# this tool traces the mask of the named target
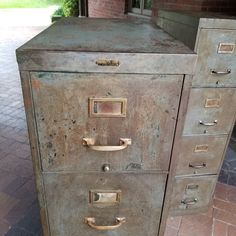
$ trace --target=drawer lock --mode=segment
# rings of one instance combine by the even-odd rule
[[[96,222],[95,218],[91,217],[86,217],[85,219],[85,223],[89,225],[91,228],[102,231],[109,230],[113,230],[119,227],[124,223],[125,223],[125,217],[116,217],[116,223],[113,225],[103,226],[94,224],[96,223]]]

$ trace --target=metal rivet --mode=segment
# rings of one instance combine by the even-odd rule
[[[104,164],[102,168],[103,171],[106,172],[110,171],[110,165],[108,164]]]

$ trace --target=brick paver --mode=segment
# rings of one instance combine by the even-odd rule
[[[165,236],[236,236],[236,200],[235,202],[236,194],[236,187],[220,183],[217,183],[213,204],[207,213],[189,216],[177,217],[171,217],[168,219],[166,231]],[[232,198],[232,193],[234,193],[234,198]]]
[[[44,29],[50,22],[50,15],[52,10],[44,9],[26,9],[16,10],[0,9],[0,235],[16,236],[21,235],[41,235],[41,226],[39,218],[39,213],[38,204],[36,198],[31,159],[24,111],[20,81],[15,54],[15,49]]]

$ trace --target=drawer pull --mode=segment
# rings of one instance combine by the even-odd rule
[[[131,145],[131,139],[127,138],[120,138],[120,146],[95,146],[95,144],[94,146],[95,140],[91,138],[83,138],[83,145],[84,145],[93,150],[100,151],[117,151],[125,149],[130,145]]]
[[[109,60],[103,59],[105,60],[97,60],[96,63],[98,66],[119,66],[120,64],[121,63],[117,60]]]
[[[213,74],[220,75],[226,75],[231,73],[231,69],[227,69],[226,71],[221,71],[211,70],[212,75]]]
[[[197,203],[198,201],[198,199],[196,198],[187,198],[183,200],[182,199],[181,203],[187,205],[188,206],[189,205],[193,205]]]
[[[206,163],[198,164],[191,164],[190,162],[189,167],[196,169],[206,168]]]
[[[115,229],[119,227],[124,223],[125,223],[125,217],[116,217],[116,223],[115,225],[107,226],[101,226],[95,225],[96,221],[95,218],[91,217],[87,217],[86,219],[85,217],[85,223],[89,225],[92,228],[98,230],[111,230]]]
[[[218,122],[219,121],[215,120],[212,122],[205,122],[200,120],[199,123],[200,125],[209,126],[215,126]]]

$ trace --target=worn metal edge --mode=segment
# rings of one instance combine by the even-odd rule
[[[38,142],[37,134],[37,130],[35,118],[33,102],[30,81],[30,73],[27,71],[20,71],[20,75],[21,79],[22,89],[24,100],[24,104],[26,116],[28,131],[30,143],[31,151],[35,180],[36,188],[38,199],[40,210],[41,219],[44,236],[51,236],[50,231],[48,219],[48,215],[46,202],[45,197],[45,190],[43,178],[41,170],[40,157]]]
[[[196,53],[188,54],[169,54],[129,53],[88,53],[68,52],[46,51],[25,51],[17,52],[17,59],[20,70],[33,71],[47,71],[76,72],[89,73],[87,72],[104,73],[123,73],[132,74],[136,73],[159,74],[193,74],[195,68],[197,57]],[[119,66],[100,66],[96,64],[96,61],[103,59],[116,60],[120,62]]]
[[[182,92],[181,94],[179,108],[177,120],[175,131],[175,136],[174,134],[172,149],[170,162],[169,169],[169,175],[167,176],[166,187],[164,198],[163,205],[161,220],[159,231],[159,236],[165,235],[164,234],[166,226],[166,222],[169,215],[171,197],[173,189],[175,175],[175,171],[174,170],[176,166],[177,159],[179,150],[179,145],[181,138],[185,120],[185,115],[187,110],[188,100],[190,93],[192,76],[185,76],[183,83]]]

